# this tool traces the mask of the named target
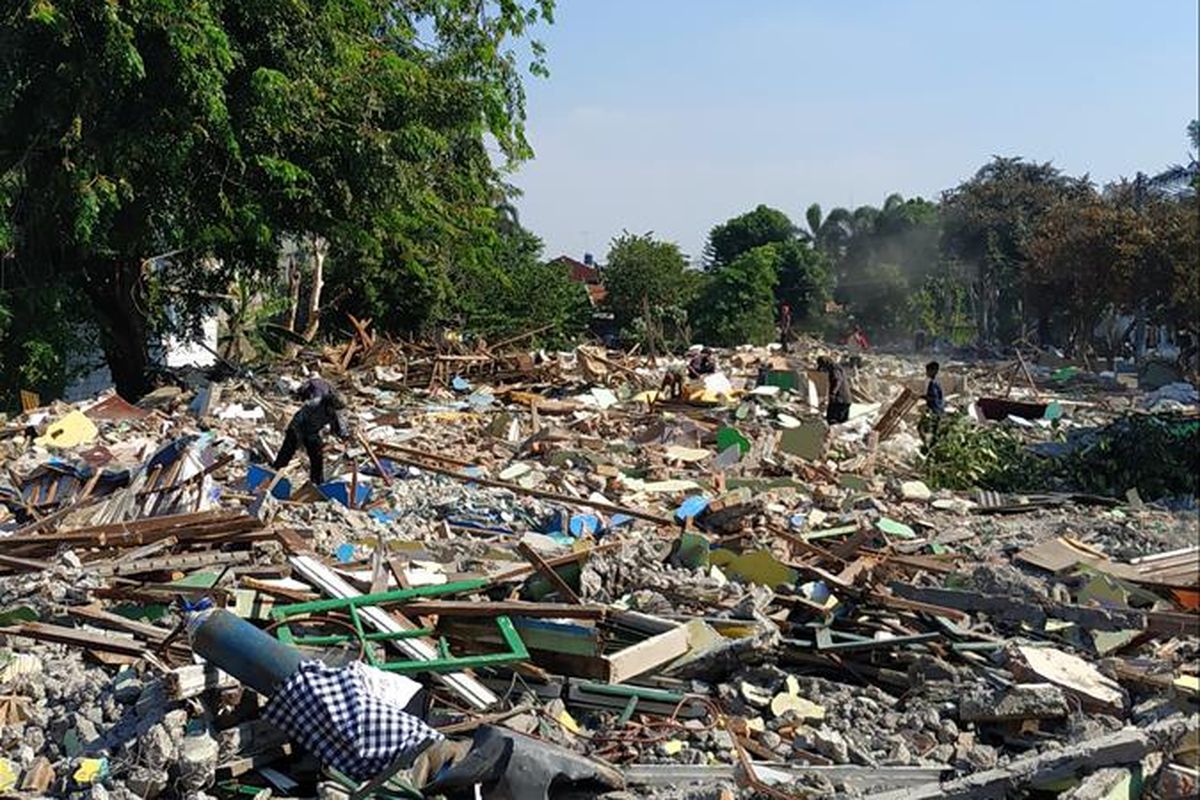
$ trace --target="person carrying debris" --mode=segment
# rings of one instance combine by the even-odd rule
[[[323,445],[322,432],[328,425],[341,440],[349,437],[349,431],[344,416],[345,404],[330,384],[318,376],[311,376],[293,394],[304,403],[289,422],[281,448],[271,467],[277,470],[287,467],[299,446],[303,444],[309,460],[310,481],[315,485],[323,484]]]
[[[843,368],[825,356],[820,356],[817,362],[818,369],[826,373],[829,385],[826,412],[826,420],[830,425],[843,423],[848,420],[851,401],[851,389]]]

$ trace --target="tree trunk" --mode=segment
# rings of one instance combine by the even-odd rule
[[[294,257],[289,259],[288,268],[289,300],[288,316],[286,327],[288,331],[294,332],[298,313],[301,281],[299,268]]]
[[[1134,350],[1135,360],[1139,362],[1144,359],[1147,351],[1147,330],[1145,308],[1145,303],[1140,303],[1136,311],[1136,315],[1134,331]]]
[[[312,271],[312,283],[308,305],[304,338],[310,342],[314,339],[319,330],[320,314],[320,300],[323,287],[323,265],[328,252],[328,242],[321,237],[314,235],[310,241],[313,266]]]
[[[136,261],[96,260],[88,264],[85,273],[85,290],[91,302],[107,363],[118,393],[127,400],[136,401],[149,391],[150,385],[149,379],[148,324],[140,291],[141,264]]]

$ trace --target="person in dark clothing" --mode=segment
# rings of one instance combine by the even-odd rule
[[[937,377],[941,367],[937,361],[931,361],[926,365],[925,370],[928,381],[925,394],[926,407],[929,413],[936,416],[940,416],[945,412],[944,394]]]
[[[781,305],[779,329],[780,331],[780,342],[783,353],[789,352],[790,346],[792,318],[791,310],[789,304],[785,303]]]
[[[716,362],[712,351],[708,348],[704,348],[703,350],[692,357],[688,363],[688,374],[691,379],[696,379],[704,375],[713,374],[716,370]]]
[[[945,412],[945,406],[943,390],[937,378],[940,368],[939,362],[931,361],[926,366],[927,385],[925,395],[926,410],[919,423],[918,430],[926,446],[932,446],[938,437],[942,417]]]
[[[827,357],[821,355],[817,362],[817,368],[827,374],[829,386],[826,413],[826,421],[832,425],[846,422],[849,417],[849,410],[851,402],[851,389],[843,368]]]
[[[311,377],[300,386],[293,395],[304,403],[289,422],[281,448],[272,465],[277,470],[284,468],[290,462],[299,446],[303,444],[309,460],[310,481],[317,485],[323,483],[323,446],[322,431],[329,426],[339,438],[345,439],[350,435],[343,413],[345,404],[328,382],[318,377]]]
[[[681,398],[684,393],[688,372],[687,366],[683,364],[671,365],[665,372],[659,391],[659,399],[670,400]]]
[[[766,385],[770,375],[770,366],[765,362],[763,362],[758,365],[755,382],[755,386],[762,386]]]

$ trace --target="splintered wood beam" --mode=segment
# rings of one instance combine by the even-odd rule
[[[355,433],[358,442],[362,445],[370,460],[385,482],[385,484],[390,486],[393,482],[393,478],[389,471],[384,468],[371,445],[360,431]]]
[[[529,561],[533,567],[555,587],[561,597],[573,604],[578,605],[582,603],[581,599],[562,577],[525,542],[519,542],[517,548],[521,555]]]
[[[619,549],[623,543],[619,541],[611,541],[600,545],[544,560],[550,567],[555,567],[581,560],[593,554],[597,554]],[[488,577],[492,584],[496,584],[523,579],[537,570],[531,565],[522,565]]]
[[[16,627],[0,628],[4,634],[80,647],[86,649],[135,656],[146,655],[149,651],[148,646],[144,643],[132,638],[52,625],[38,622],[26,622]]]

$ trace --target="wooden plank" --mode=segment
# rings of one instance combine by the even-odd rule
[[[76,606],[67,608],[67,614],[72,617],[134,635],[156,645],[167,639],[171,632],[148,623],[136,621],[105,610],[96,605]]]
[[[873,427],[873,431],[877,434],[878,441],[884,441],[894,433],[900,422],[916,403],[919,397],[907,387],[903,387],[901,393],[891,404]]]
[[[549,565],[526,542],[519,542],[517,546],[518,551],[533,565],[537,572],[547,579],[556,589],[562,598],[573,604],[581,604],[581,599],[559,574]]]
[[[234,460],[235,455],[231,453],[223,456],[212,464],[184,479],[162,486],[150,488],[137,493],[139,498],[158,493],[164,493],[180,489],[201,480],[206,476],[230,463]],[[176,460],[176,464],[181,462],[182,458]]]
[[[372,555],[372,577],[369,594],[378,594],[387,591],[389,582],[388,577],[388,568],[385,545],[382,539],[382,535],[378,535]]]
[[[294,588],[279,586],[266,581],[250,577],[245,577],[240,580],[240,587],[268,595],[285,599],[295,603],[312,601],[320,598],[319,594]]]
[[[47,571],[51,569],[53,565],[49,562],[39,560],[22,558],[14,556],[0,554],[0,566],[27,572],[36,572]]]
[[[145,559],[137,561],[123,561],[108,565],[96,565],[95,570],[97,575],[134,575],[153,572],[168,572],[183,571],[217,565],[245,564],[251,560],[252,554],[247,551],[219,552],[183,553],[152,559]]]
[[[546,564],[552,567],[556,567],[581,560],[594,553],[600,553],[617,549],[623,546],[623,541],[611,541],[600,545],[544,560]],[[536,571],[533,566],[528,564],[490,576],[490,580],[493,584],[509,582],[516,580],[521,580]]]
[[[132,656],[145,655],[148,651],[147,645],[133,638],[116,636],[99,632],[75,629],[37,622],[27,622],[18,626],[2,628],[0,630],[9,635],[76,646],[86,649]]]
[[[372,448],[370,444],[360,430],[356,434],[357,439],[364,449],[372,463],[383,479],[388,486],[392,485],[394,479],[389,470],[386,470]]]
[[[216,511],[149,518],[77,529],[54,534],[34,535],[15,535],[4,539],[5,546],[33,545],[48,550],[56,550],[60,545],[106,547],[127,547],[138,546],[173,536],[181,542],[226,538],[261,529],[265,524],[240,510]]]
[[[614,684],[622,683],[656,668],[687,653],[689,645],[689,633],[686,626],[681,625],[673,629],[651,637],[614,654],[602,656],[608,667],[608,682]]]
[[[1077,547],[1064,539],[1058,538],[1045,541],[1020,551],[1013,557],[1017,560],[1056,574],[1072,567],[1081,562],[1091,564],[1099,560],[1094,552]]]
[[[16,529],[13,533],[14,537],[35,533],[40,530],[53,525],[74,511],[101,502],[102,497],[78,497],[76,501],[45,516]],[[5,543],[11,542],[11,537],[5,537]],[[101,474],[98,469],[96,475]]]
[[[23,413],[28,413],[37,409],[40,405],[40,398],[38,394],[27,390],[21,389],[19,393],[20,400]]]
[[[517,617],[579,619],[604,619],[610,611],[606,605],[580,605],[553,603],[539,603],[514,600],[504,601],[459,601],[423,600],[406,603],[404,607],[405,611],[414,615],[463,616],[495,617],[503,615]]]
[[[949,574],[955,571],[956,567],[952,562],[934,556],[906,555],[897,555],[863,547],[860,552],[891,564],[903,566],[913,569],[943,574]]]
[[[871,601],[892,609],[924,613],[961,621],[969,620],[971,616],[963,611],[955,608],[898,597],[877,592],[872,592],[868,596]]]
[[[170,536],[164,539],[124,552],[113,560],[114,564],[128,563],[145,559],[160,552],[172,548],[178,544],[178,539],[174,536]]]

